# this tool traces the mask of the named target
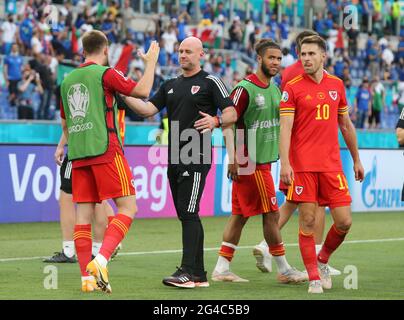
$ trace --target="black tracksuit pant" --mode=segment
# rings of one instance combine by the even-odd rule
[[[203,276],[205,271],[204,266],[204,230],[199,215],[199,204],[204,188],[207,175],[210,169],[210,165],[180,165],[182,164],[173,165],[169,164],[167,172],[174,203],[178,217],[182,224],[182,233],[183,253],[181,267],[187,272],[192,275]]]

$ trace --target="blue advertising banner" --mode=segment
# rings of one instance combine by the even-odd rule
[[[57,221],[59,218],[59,209],[57,201],[59,194],[60,183],[59,168],[54,162],[53,157],[55,146],[0,146],[0,223],[9,222]]]
[[[0,144],[0,223],[55,221],[59,221],[59,208],[58,203],[60,183],[59,168],[54,162],[53,157],[55,146],[25,145],[12,146]],[[357,212],[382,211],[393,211],[404,212],[404,204],[401,200],[401,191],[404,180],[404,158],[402,150],[360,150],[360,155],[365,171],[365,178],[362,184],[354,180],[353,164],[348,150],[344,149],[341,153],[344,172],[346,176],[352,198],[352,211]],[[138,217],[143,218],[176,216],[165,174],[165,166],[152,164],[148,157],[150,147],[126,147],[126,154],[134,175],[138,201],[139,212]],[[227,216],[231,211],[231,200],[232,186],[231,182],[227,177],[227,157],[225,148],[219,147],[213,151],[214,161],[206,185],[200,213],[206,215]],[[272,174],[276,190],[279,185],[279,162],[272,164]],[[281,192],[277,191],[277,198],[279,206],[283,203],[285,197]]]

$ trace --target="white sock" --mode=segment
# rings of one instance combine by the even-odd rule
[[[268,245],[266,241],[267,240],[264,240],[260,242],[258,246],[265,248],[266,248],[267,251],[268,249]]]
[[[75,254],[75,246],[74,241],[64,241],[62,242],[63,248],[63,252],[68,258],[72,258]]]
[[[322,244],[317,244],[315,245],[316,255],[318,255],[321,250],[322,246]]]
[[[230,267],[230,260],[229,262],[226,258],[219,255],[218,260],[216,265],[215,270],[220,273],[227,271],[229,271]]]
[[[93,242],[92,245],[92,254],[93,256],[97,256],[97,255],[99,252],[102,245],[102,242]]]
[[[102,267],[106,267],[108,262],[104,256],[99,253],[98,253],[95,258],[95,259]]]
[[[278,271],[279,273],[283,273],[287,271],[287,270],[291,268],[291,267],[288,263],[286,259],[285,255],[281,255],[283,256],[273,256],[274,259],[277,265]]]
[[[230,261],[228,260],[224,257],[219,255],[218,260],[216,265],[215,270],[220,273],[227,271],[229,271],[230,267]],[[221,245],[224,246],[226,246],[234,249],[235,251],[237,248],[237,246],[231,243],[225,242],[223,241]]]

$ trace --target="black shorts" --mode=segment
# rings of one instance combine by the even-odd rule
[[[60,171],[61,185],[60,189],[65,192],[69,194],[72,194],[72,162],[68,160],[68,159],[67,155],[66,155],[61,166]]]

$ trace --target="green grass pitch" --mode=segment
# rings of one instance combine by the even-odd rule
[[[54,264],[53,272],[57,271],[57,289],[46,289],[44,286],[50,274],[46,266],[39,257],[48,256],[61,249],[61,239],[59,223],[0,224],[0,299],[95,299],[192,300],[216,299],[225,300],[324,299],[403,299],[402,289],[404,285],[404,213],[357,213],[353,214],[353,226],[345,242],[330,260],[330,264],[344,272],[341,276],[333,277],[333,289],[321,295],[312,296],[307,294],[307,283],[299,285],[283,285],[276,282],[276,265],[272,273],[261,273],[255,266],[255,260],[252,254],[252,247],[262,240],[261,217],[254,217],[247,223],[231,266],[233,271],[244,278],[250,279],[250,283],[220,283],[210,281],[210,288],[180,289],[163,286],[161,282],[162,278],[173,273],[181,258],[181,234],[180,223],[175,219],[135,219],[131,229],[123,243],[122,254],[109,264],[110,280],[113,292],[110,296],[100,292],[83,294],[80,290],[81,284],[78,264]],[[202,218],[205,232],[205,263],[209,276],[217,262],[217,254],[227,217]],[[283,239],[286,245],[286,253],[290,264],[302,270],[303,265],[297,243],[297,219],[296,214],[282,231]],[[344,283],[354,284],[352,266],[357,270],[357,289],[345,289]],[[327,230],[332,222],[327,214]]]

